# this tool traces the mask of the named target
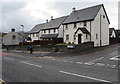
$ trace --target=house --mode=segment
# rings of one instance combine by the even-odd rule
[[[31,37],[32,41],[32,42],[36,40],[48,40],[46,41],[51,40],[63,40],[63,25],[62,24],[67,17],[68,16],[65,16],[61,17],[53,19],[53,18],[52,16],[50,21],[46,20],[46,23],[39,24],[35,26],[32,30],[28,32],[30,34],[27,36]]]
[[[120,29],[118,29],[116,30],[117,36],[117,38],[120,39]]]
[[[115,29],[113,28],[109,28],[109,38],[117,38],[117,33]]]
[[[0,44],[3,44],[3,36],[4,36],[8,33],[1,32],[0,35]]]
[[[15,33],[15,29],[11,29],[11,32],[7,33],[3,38],[3,44],[6,45],[19,45],[19,42],[22,42],[22,35],[21,35],[16,32]]]
[[[28,38],[31,39],[32,43],[34,40],[40,40],[41,35],[40,32],[41,29],[45,27],[44,26],[45,23],[40,24],[34,25],[36,26],[32,28],[34,29],[31,29],[28,33],[27,31],[28,35]]]
[[[107,15],[106,11],[103,4],[99,4],[101,5],[98,5],[86,8],[80,10],[76,10],[74,7],[73,10],[71,13],[63,23],[64,29],[64,41],[65,43],[69,43],[80,44],[86,42],[92,42],[90,41],[94,42],[94,46],[102,46],[109,45],[109,26],[110,22]]]
[[[41,29],[41,37],[39,37],[43,40],[62,40],[63,43],[63,27],[62,23],[64,22],[67,17],[68,16],[64,16],[62,17],[61,17],[53,19],[53,17],[51,17],[51,20],[45,24],[44,28]]]

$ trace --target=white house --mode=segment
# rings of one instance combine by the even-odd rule
[[[63,39],[63,25],[62,24],[67,17],[68,16],[65,16],[61,17],[53,19],[53,18],[52,16],[50,21],[46,20],[46,23],[39,24],[35,26],[32,30],[28,32],[30,34],[27,36],[31,37],[32,41],[37,40],[50,40],[59,39]]]
[[[36,26],[32,28],[34,29],[32,29],[28,32],[26,33],[28,33],[28,37],[30,37],[32,42],[35,40],[40,40],[41,34],[40,30],[43,28],[44,28],[45,23],[40,24],[34,25]]]
[[[117,33],[115,29],[113,28],[109,28],[109,37],[112,38],[116,38],[117,37]]]
[[[15,32],[15,29],[11,29],[11,32],[10,32],[3,37],[3,44],[6,45],[19,45],[19,42],[22,42],[22,38],[23,39],[21,34],[17,34],[19,33]]]
[[[67,17],[68,16],[64,16],[62,17],[61,17],[53,19],[53,17],[51,17],[51,20],[47,23],[45,24],[44,28],[41,29],[41,37],[40,38],[44,40],[59,40],[57,39],[61,40],[59,39],[63,40],[63,27],[62,23],[64,22]]]
[[[80,10],[76,10],[74,7],[72,12],[63,23],[64,29],[64,41],[65,43],[69,43],[80,44],[81,43],[93,41],[94,42],[94,46],[102,46],[109,45],[109,25],[110,23],[106,12],[103,4],[99,5],[98,5],[86,8]]]

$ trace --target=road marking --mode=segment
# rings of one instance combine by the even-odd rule
[[[64,60],[63,60],[63,62],[68,62]]]
[[[103,59],[105,57],[100,57],[100,58],[92,60],[93,62]]]
[[[111,82],[106,80],[95,78],[88,76],[81,75],[73,73],[71,73],[63,71],[58,71],[61,73],[72,75],[84,78],[90,79],[103,82]]]
[[[97,66],[104,66],[106,64],[100,63],[96,63]]]
[[[41,68],[42,66],[37,65],[26,62],[20,61],[21,63],[33,66]]]
[[[87,62],[83,64],[87,65],[91,65],[95,63],[93,62]]]
[[[69,61],[70,63],[74,63],[75,62]]]
[[[109,54],[110,55],[115,55],[113,54],[118,53],[118,51],[115,51]]]
[[[7,58],[9,57],[5,57],[3,58],[9,60],[13,61],[15,59]]]
[[[118,56],[115,56],[109,59],[112,60],[118,60],[116,61],[120,60],[120,58],[118,58],[120,55],[116,55]]]
[[[81,62],[75,62],[78,64],[84,64]]]

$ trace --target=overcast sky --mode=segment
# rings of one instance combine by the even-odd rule
[[[77,10],[88,7],[100,4],[104,4],[109,19],[111,24],[110,23],[110,27],[114,27],[116,30],[118,27],[118,1],[120,0],[2,0],[0,3],[0,31],[7,32],[8,32],[12,29],[10,28],[15,28],[17,32],[18,31],[22,31],[21,24],[24,25],[24,31],[29,31],[37,24],[43,23],[46,22],[46,19],[50,20],[50,17],[53,16],[53,18],[61,17],[62,16],[69,15],[71,12],[73,7],[75,7]]]

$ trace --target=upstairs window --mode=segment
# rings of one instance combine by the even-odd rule
[[[54,34],[56,31],[56,29],[54,29]]]
[[[50,30],[48,30],[48,31],[50,35]]]
[[[46,32],[46,30],[44,30],[44,35]]]
[[[75,24],[74,22],[74,28],[78,27],[77,26],[76,22]]]
[[[11,37],[14,39],[17,37],[14,35]]]
[[[83,24],[83,26],[87,26],[87,22],[85,21]]]
[[[68,25],[66,23],[65,28],[67,31],[68,29]]]

